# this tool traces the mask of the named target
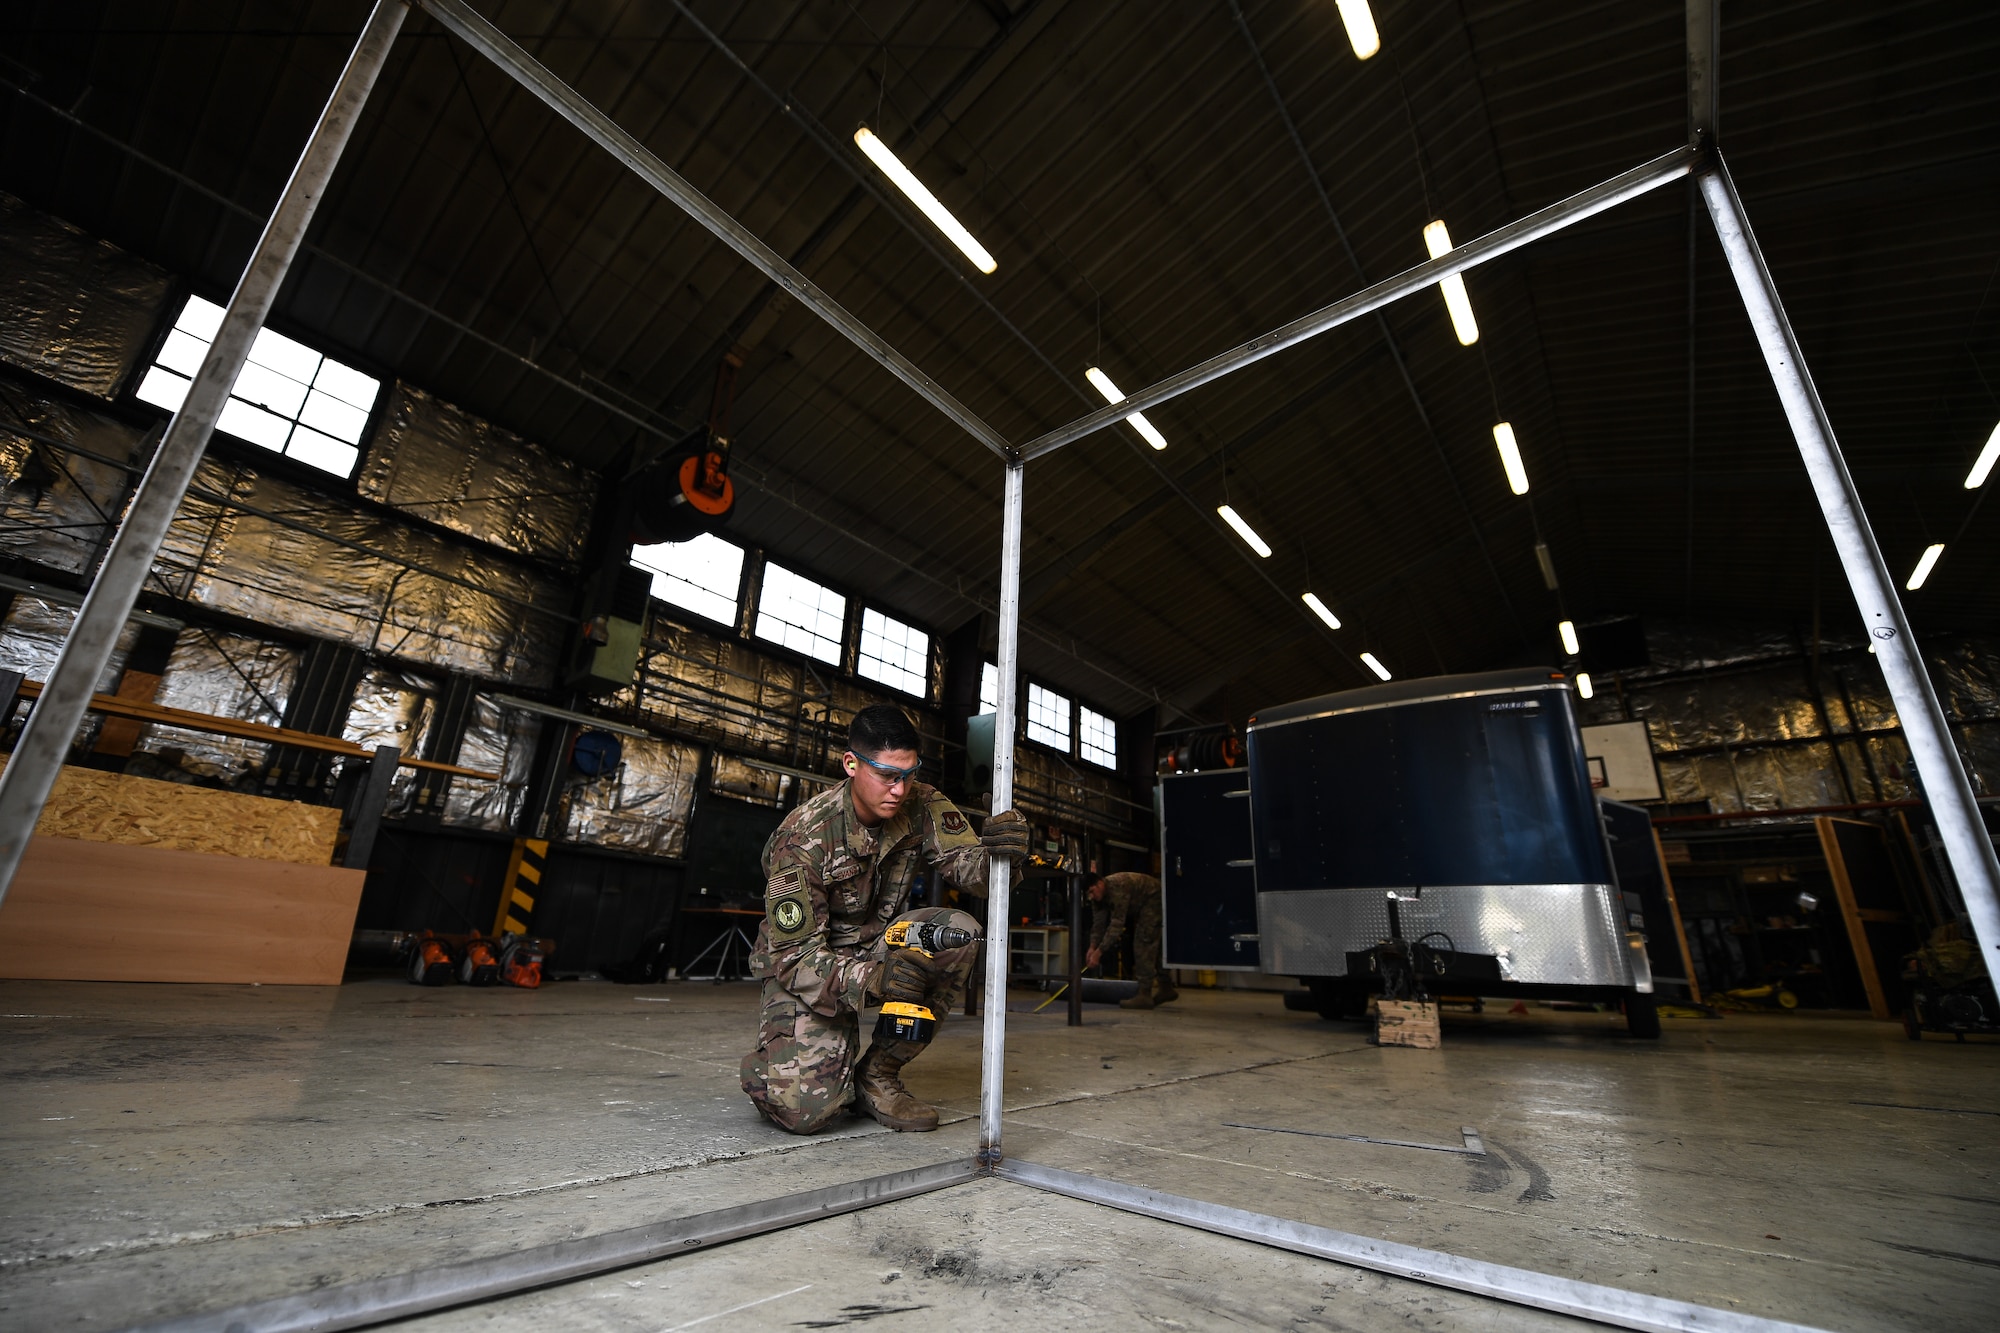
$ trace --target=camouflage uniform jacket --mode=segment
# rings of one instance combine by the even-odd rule
[[[913,877],[929,866],[945,884],[982,897],[986,891],[987,857],[968,821],[947,797],[925,784],[914,784],[894,817],[874,828],[862,824],[855,811],[846,780],[795,809],[772,834],[762,853],[767,880],[765,914],[751,962],[754,975],[776,981],[811,1010],[829,1017],[862,1010],[866,1004],[866,983],[881,954],[879,939],[906,906]]]
[[[1121,872],[1106,876],[1103,899],[1091,901],[1092,920],[1089,943],[1109,953],[1116,949],[1122,938],[1127,923],[1150,902],[1157,904],[1161,893],[1160,881],[1152,876],[1134,872]]]

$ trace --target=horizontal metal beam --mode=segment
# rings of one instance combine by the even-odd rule
[[[1074,1198],[1170,1222],[1434,1285],[1649,1333],[1814,1333],[1809,1327],[1516,1268],[1286,1220],[1018,1160],[1000,1163],[997,1176]]]
[[[220,1328],[250,1333],[328,1333],[371,1326],[641,1264],[969,1182],[978,1174],[972,1159],[962,1159],[628,1229],[509,1252],[486,1258],[142,1325],[129,1333],[212,1333]]]
[[[416,0],[435,20],[476,50],[772,280],[787,294],[809,308],[860,349],[1003,459],[1011,457],[1011,447],[1005,438],[820,289],[770,247],[688,183],[634,137],[534,59],[462,0]]]
[[[1313,337],[1385,307],[1395,301],[1684,176],[1695,168],[1700,156],[1694,146],[1684,146],[1585,191],[1540,210],[1418,266],[1231,349],[1026,443],[1019,452],[1026,462]]]

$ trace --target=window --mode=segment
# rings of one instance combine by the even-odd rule
[[[927,697],[929,684],[929,639],[926,633],[872,609],[864,609],[856,670],[860,676],[879,681],[920,698]]]
[[[755,627],[757,637],[775,642],[821,661],[837,664],[841,661],[846,598],[774,563],[766,562]]]
[[[688,541],[633,547],[630,563],[653,574],[652,597],[725,624],[735,625],[745,550],[709,532]]]
[[[1028,689],[1027,738],[1033,741],[1067,752],[1070,748],[1071,726],[1071,700],[1031,682]]]
[[[1117,749],[1116,722],[1111,718],[1098,713],[1086,706],[1079,706],[1079,752],[1082,759],[1107,768],[1116,769],[1118,760]]]
[[[352,475],[365,429],[380,391],[380,382],[267,328],[259,331],[217,422],[218,430],[342,477]],[[222,321],[224,308],[191,295],[156,358],[135,393],[141,401],[176,412]]]
[[[983,664],[980,690],[978,714],[997,713],[999,691],[997,666],[993,663],[988,662]]]

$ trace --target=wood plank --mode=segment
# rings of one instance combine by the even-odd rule
[[[1653,838],[1666,897],[1686,972],[1691,1001],[1696,1004],[1702,1004],[1702,994],[1672,878],[1660,835],[1655,827]]]
[[[1835,819],[1823,815],[1814,819],[1821,845],[1832,877],[1846,930],[1873,1017],[1886,1021],[1892,1017],[1885,992],[1881,983],[1855,895],[1853,883],[1836,834]]]
[[[354,757],[372,758],[373,750],[343,739],[161,705],[99,694],[93,695],[88,709],[108,716],[160,724]],[[500,781],[500,775],[446,763],[403,757],[398,765],[490,781]],[[38,699],[44,683],[24,680],[20,688],[21,698]]]
[[[341,977],[366,872],[147,847],[35,836],[30,843],[0,914],[0,978],[69,980],[337,985]]]

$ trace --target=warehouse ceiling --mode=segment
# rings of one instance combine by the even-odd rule
[[[475,0],[481,11],[1009,438],[1021,442],[1102,404],[1082,375],[1097,364],[1127,392],[1420,261],[1432,217],[1462,242],[1673,148],[1686,138],[1682,8],[1671,1],[1375,0],[1382,52],[1358,61],[1331,0],[688,0]],[[1678,183],[1468,275],[1480,339],[1461,347],[1433,290],[1153,410],[1163,453],[1121,424],[1031,466],[1027,475],[1024,660],[1039,675],[1121,713],[1154,701],[1206,718],[1365,682],[1364,648],[1403,677],[1555,658],[1555,622],[1629,612],[1657,617],[1849,626],[1852,607],[1708,224]],[[597,467],[622,471],[705,418],[718,360],[738,345],[736,536],[941,630],[993,603],[1002,469],[993,456],[420,12],[399,40],[273,320]],[[1720,137],[1893,569],[1905,575],[1931,541],[1948,551],[1910,608],[1920,632],[1993,630],[2000,519],[1961,484],[2000,410],[2000,8],[1957,1],[1724,3]],[[1,187],[183,275],[211,297],[228,291],[367,13],[364,3],[38,2],[6,7]],[[983,276],[880,179],[851,139],[863,121],[879,132],[998,259]],[[1492,440],[1496,420],[1514,424],[1532,489],[1511,494]],[[1274,548],[1259,559],[1215,518],[1225,500]],[[1298,599],[1310,589],[1344,621],[1328,632]],[[1547,589],[1533,550],[1546,541],[1561,587]]]

